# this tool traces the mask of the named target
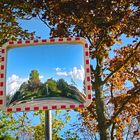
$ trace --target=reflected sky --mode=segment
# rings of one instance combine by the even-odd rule
[[[6,75],[7,82],[7,86],[6,93],[9,94],[13,94],[23,82],[28,80],[29,75],[32,70],[38,70],[38,71],[40,75],[40,80],[44,83],[47,79],[52,78],[56,80],[62,78],[63,78],[70,84],[74,84],[81,90],[83,90],[84,69],[84,67],[83,49],[81,45],[71,44],[57,44],[55,45],[42,45],[26,47],[17,48],[11,49],[8,51],[7,64],[7,77]]]

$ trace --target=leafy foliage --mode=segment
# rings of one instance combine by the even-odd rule
[[[60,133],[65,126],[71,118],[72,117],[70,117],[68,112],[60,111],[62,110],[58,110],[54,112],[52,118],[52,139],[55,140],[63,140],[67,137],[63,136],[61,136]],[[44,134],[44,125],[45,121],[44,123],[45,119],[44,117],[45,113],[43,111],[41,114],[39,113],[41,116],[40,115],[41,122],[40,124],[33,127],[32,128],[33,130],[35,135],[34,136],[35,140],[40,140],[44,139],[45,135]],[[38,112],[35,114],[38,115]]]
[[[12,123],[12,124],[16,122],[10,118],[13,117],[11,115],[7,116],[6,113],[4,113],[0,112],[0,138],[3,139],[1,138],[5,139],[3,138],[7,139],[5,138],[10,137],[9,135],[11,134],[5,130],[8,128],[10,130],[11,128],[12,130],[12,128],[10,124]],[[10,119],[8,119],[9,116]]]
[[[14,40],[18,38],[19,39],[30,39],[28,38],[32,39],[34,37],[34,33],[32,32],[33,33],[28,33],[28,30],[25,30],[21,28],[19,22],[18,24],[18,19],[21,18],[26,18],[27,14],[28,13],[23,12],[26,8],[27,6],[25,2],[24,4],[19,1],[12,1],[8,0],[4,1],[6,0],[1,0],[0,3],[0,8],[1,6],[0,11],[0,44],[3,44],[10,40]],[[22,7],[23,8],[24,6],[24,9],[23,10],[19,9]],[[22,13],[20,12],[18,11],[22,11]],[[28,6],[29,8],[29,5]]]
[[[88,40],[90,47],[90,57],[95,63],[95,65],[91,65],[92,85],[93,93],[93,101],[91,105],[85,109],[79,110],[84,120],[84,123],[91,132],[95,133],[99,132],[101,140],[106,140],[108,137],[112,140],[116,138],[121,140],[124,135],[129,139],[139,138],[139,114],[140,104],[139,100],[140,88],[139,82],[140,78],[139,63],[140,48],[139,50],[140,43],[138,42],[140,35],[140,31],[139,27],[140,23],[140,5],[139,0],[110,0],[112,1],[104,0],[77,0],[79,1],[71,0],[60,0],[54,1],[42,0],[38,1],[30,0],[22,2],[17,0],[15,5],[11,2],[7,1],[8,5],[4,5],[4,1],[0,2],[1,6],[4,11],[1,19],[3,20],[4,25],[1,24],[3,31],[1,37],[4,38],[10,38],[8,33],[4,33],[11,27],[5,23],[11,23],[10,19],[12,19],[16,16],[6,16],[8,15],[18,13],[17,17],[21,17],[23,18],[28,15],[30,17],[37,17],[51,29],[50,37],[62,37],[79,36],[84,37]],[[133,43],[122,46],[122,36],[131,37],[134,41]],[[115,44],[120,44],[119,49],[115,50],[114,49]],[[113,59],[109,54],[114,52]],[[11,13],[11,6],[15,9]],[[10,35],[18,32],[11,33],[11,29]],[[8,10],[5,6],[8,6]],[[9,19],[8,17],[14,17]]]
[[[10,140],[14,140],[20,138],[32,138],[32,132],[30,130],[31,121],[28,116],[27,113],[6,113],[1,111],[0,114],[0,139],[7,140],[7,139]]]

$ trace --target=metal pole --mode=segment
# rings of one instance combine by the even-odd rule
[[[52,140],[52,121],[51,110],[46,110],[45,113],[45,140]],[[48,84],[46,84],[47,92],[47,96],[49,92],[48,91]]]
[[[47,110],[46,112],[45,110],[45,140],[52,140],[52,121],[51,110]]]

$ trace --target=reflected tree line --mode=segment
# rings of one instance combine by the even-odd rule
[[[85,101],[85,95],[78,90],[75,86],[71,85],[68,84],[64,79],[60,79],[56,81],[57,80],[52,79],[52,78],[47,80],[46,82],[42,83],[39,78],[39,72],[36,70],[32,70],[29,76],[29,80],[25,82],[20,86],[19,90],[15,92],[15,93],[12,97],[8,96],[7,95],[8,101],[7,105],[13,104],[14,106],[17,102],[20,103],[25,103],[31,101],[36,101],[48,99],[45,97],[55,97],[52,99],[57,100],[58,97],[61,97],[63,101],[64,96],[65,98],[69,98],[77,101],[81,103],[84,103]],[[50,99],[51,101],[51,98],[47,98]]]

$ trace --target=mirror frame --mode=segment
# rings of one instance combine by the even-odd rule
[[[2,45],[2,47],[0,49],[0,109],[3,109],[1,110],[9,112],[28,111],[44,110],[61,109],[70,109],[79,108],[83,108],[91,104],[92,99],[91,90],[92,92],[91,81],[90,65],[89,58],[90,60],[89,53],[89,49],[88,44],[84,38],[78,37],[76,38],[56,38],[37,40],[29,40],[21,41],[23,40],[13,41],[7,42],[6,44]],[[40,106],[34,105],[26,106],[27,105],[20,105],[22,106],[17,108],[16,106],[8,108],[6,105],[6,79],[7,61],[7,55],[8,49],[13,48],[21,47],[32,46],[43,45],[43,44],[47,45],[52,44],[78,44],[82,45],[84,54],[84,64],[85,76],[85,80],[86,102],[82,104],[64,104],[63,102],[59,105],[56,104],[52,105],[46,104],[48,105],[43,104]]]

